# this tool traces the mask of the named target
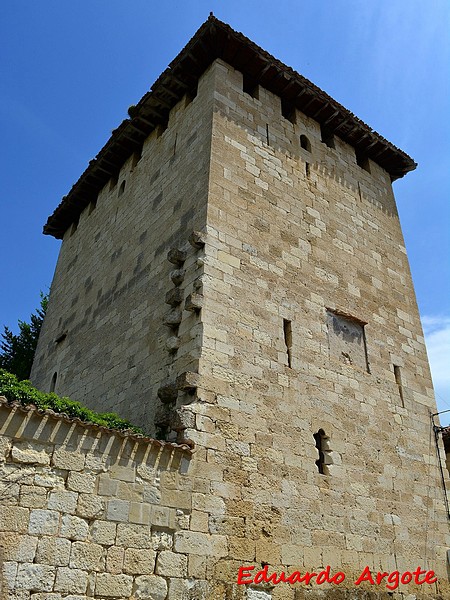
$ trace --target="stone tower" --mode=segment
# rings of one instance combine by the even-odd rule
[[[436,411],[426,351],[391,183],[416,167],[414,161],[311,83],[222,22],[211,16],[117,129],[49,219],[43,231],[63,240],[31,379],[37,387],[71,397],[101,411],[115,410],[155,435],[174,441],[191,440],[208,466],[230,538],[220,577],[230,578],[240,564],[270,564],[274,570],[296,565],[310,569],[328,565],[356,576],[367,565],[376,570],[414,570],[418,565],[436,570],[440,583],[405,590],[436,599],[446,588],[446,551],[450,541],[434,441],[430,443],[430,413]],[[294,598],[294,590],[276,587],[253,597]],[[377,586],[372,597],[387,598],[387,589]],[[245,525],[245,536],[235,532]]]

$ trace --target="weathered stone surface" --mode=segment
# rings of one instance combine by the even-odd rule
[[[123,567],[125,551],[124,548],[113,546],[108,548],[107,552],[106,565],[106,571],[112,574],[120,574],[124,571]]]
[[[183,372],[176,380],[176,385],[177,389],[182,390],[190,390],[194,389],[198,386],[200,381],[200,377],[198,373],[192,372]]]
[[[26,532],[28,528],[29,510],[25,508],[10,506],[2,506],[0,513],[0,531],[22,532]]]
[[[174,548],[176,552],[212,556],[219,558],[227,555],[228,553],[226,538],[225,536],[213,536],[199,532],[181,531],[174,534]]]
[[[165,298],[165,303],[168,304],[173,307],[179,305],[183,300],[183,291],[180,287],[176,287],[167,292]]]
[[[64,491],[59,491],[55,492],[51,492],[49,496],[48,505],[49,509],[58,511],[64,513],[68,513],[73,514],[76,509],[78,497],[78,493],[74,492]]]
[[[34,480],[35,486],[40,486],[45,488],[60,489],[64,489],[65,485],[65,480],[63,475],[61,471],[52,469],[45,468],[39,470],[35,475]]]
[[[199,231],[193,231],[190,235],[188,239],[189,242],[194,248],[199,249],[203,248],[206,242],[207,236],[208,235],[204,233]]]
[[[55,451],[52,456],[52,465],[60,469],[65,469],[73,471],[82,471],[85,461],[85,455],[77,452],[68,450],[64,448],[55,449]]]
[[[48,448],[40,444],[27,441],[20,441],[15,443],[14,444],[11,451],[12,460],[16,462],[40,465],[48,465],[50,462],[50,456],[48,452]]]
[[[79,492],[86,493],[92,493],[94,490],[96,480],[96,476],[92,474],[81,473],[75,472],[70,472],[68,476],[67,484],[67,488],[74,491]]]
[[[46,490],[42,487],[35,486],[31,485],[22,485],[20,488],[20,497],[19,502],[20,506],[31,508],[43,508],[46,504],[46,500],[47,494]]]
[[[169,326],[170,327],[174,327],[178,326],[181,322],[182,318],[182,311],[178,309],[173,309],[168,313],[164,316],[163,320],[164,324]]]
[[[78,502],[76,510],[77,515],[86,519],[100,518],[104,515],[105,509],[105,501],[100,497],[90,494],[79,494]]]
[[[34,510],[31,510],[29,524],[29,533],[33,535],[55,535],[58,531],[60,520],[60,515],[58,511],[54,510],[47,510],[38,509]]]
[[[95,591],[96,596],[113,597],[128,597],[131,595],[133,583],[133,577],[126,575],[116,575],[105,573],[99,573],[96,580]]]
[[[154,530],[151,534],[151,546],[153,550],[158,551],[171,550],[173,547],[173,535],[165,531]]]
[[[125,573],[136,575],[143,575],[152,574],[154,571],[156,554],[154,551],[146,549],[145,551],[135,548],[125,549],[125,555],[123,568]]]
[[[66,593],[84,594],[87,588],[88,576],[87,572],[77,569],[73,569],[65,567],[58,567],[57,570],[55,585],[54,590],[59,592]]]
[[[175,336],[170,336],[166,341],[166,347],[169,352],[175,352],[180,347],[181,341],[179,337]]]
[[[89,526],[85,520],[75,516],[67,516],[62,517],[61,523],[61,527],[60,532],[62,536],[67,538],[71,540],[76,540],[83,541],[87,538],[89,530]]]
[[[109,546],[113,544],[115,540],[116,536],[117,525],[115,522],[111,522],[103,520],[96,520],[93,524],[91,528],[91,538],[93,542],[100,544]]]
[[[167,259],[168,261],[174,264],[183,264],[186,259],[186,252],[177,248],[173,248],[168,252]]]
[[[135,583],[135,589],[134,593],[136,598],[143,600],[165,600],[167,595],[167,581],[161,577],[158,577],[154,575],[144,575],[136,578]]]
[[[0,462],[4,462],[6,458],[9,454],[12,446],[12,440],[9,439],[5,437],[1,437],[0,440]]]
[[[163,551],[159,553],[156,564],[156,574],[166,577],[185,577],[187,572],[187,556],[168,551]]]
[[[249,588],[247,592],[247,599],[250,600],[272,600],[272,595],[270,591],[262,590],[255,589]]]
[[[148,526],[132,524],[125,524],[119,523],[117,529],[117,534],[116,541],[117,545],[128,548],[132,547],[146,549],[151,548],[151,536],[150,529]]]
[[[100,571],[104,569],[105,561],[105,553],[102,546],[91,542],[86,543],[84,542],[74,542],[72,546],[69,566],[74,569],[79,569],[84,570],[90,573],[94,571]]]
[[[27,562],[32,563],[36,552],[37,538],[21,534],[17,532],[13,533],[5,531],[0,533],[0,553],[2,557],[2,560],[9,561]]]
[[[170,277],[171,279],[174,284],[174,285],[179,286],[183,281],[186,274],[186,271],[183,269],[177,269],[172,271],[171,270]]]
[[[110,477],[121,481],[130,482],[135,482],[135,470],[134,466],[124,466],[116,463],[110,467],[109,472]]]
[[[36,553],[36,562],[57,566],[68,566],[71,548],[71,544],[69,540],[62,538],[50,536],[45,536],[40,539],[39,540]]]
[[[55,568],[51,566],[36,564],[23,563],[18,565],[16,584],[18,588],[36,592],[45,591],[49,591],[53,589],[53,585],[55,578]]]
[[[166,403],[175,402],[177,398],[178,393],[178,389],[176,385],[172,383],[161,386],[158,390],[158,396],[162,402]]]
[[[185,304],[185,310],[193,312],[200,311],[203,306],[204,300],[203,295],[196,293],[192,293],[186,297]]]
[[[106,517],[110,520],[122,522],[127,522],[129,517],[130,506],[130,502],[128,501],[117,499],[112,499],[107,502],[107,512]]]

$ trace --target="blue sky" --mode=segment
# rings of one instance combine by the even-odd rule
[[[42,225],[116,127],[127,116],[127,107],[137,102],[211,12],[311,80],[419,163],[419,169],[393,184],[426,335],[439,409],[450,409],[450,217],[449,210],[450,188],[450,5],[447,0],[325,0],[268,1],[204,0],[153,2],[146,0],[78,0],[74,2],[16,0],[3,4],[0,26],[2,76],[0,94],[0,122],[3,140],[2,193],[0,197],[1,261],[0,327],[5,324],[16,330],[17,319],[27,320],[39,302],[39,291],[49,289],[60,243],[42,233]]]

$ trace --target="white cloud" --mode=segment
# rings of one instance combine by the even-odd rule
[[[439,411],[450,409],[450,316],[426,315],[422,317],[422,322],[430,365],[436,397]],[[442,423],[449,421],[449,417],[443,414]]]

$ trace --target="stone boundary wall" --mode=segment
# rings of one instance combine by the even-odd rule
[[[163,600],[167,597],[182,599],[184,580],[189,570],[198,568],[199,557],[195,555],[195,547],[213,553],[226,553],[225,537],[188,533],[194,484],[200,486],[201,482],[184,474],[190,461],[190,451],[184,447],[137,438],[80,423],[28,407],[12,407],[3,402],[0,406],[0,545],[2,568],[2,599],[29,600],[48,600],[96,598],[144,598]]]

